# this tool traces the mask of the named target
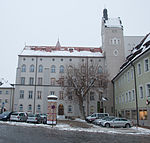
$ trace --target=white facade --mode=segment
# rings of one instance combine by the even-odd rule
[[[66,95],[66,89],[64,85],[60,86],[58,83],[62,78],[65,83],[66,72],[66,68],[69,66],[75,67],[79,67],[80,64],[88,62],[88,66],[93,63],[100,66],[104,69],[104,57],[102,53],[100,48],[93,48],[73,47],[75,48],[69,47],[59,47],[55,46],[51,47],[38,47],[28,46],[24,48],[24,51],[19,56],[18,63],[16,80],[15,97],[14,110],[18,111],[22,111],[36,113],[47,113],[47,95],[56,95],[58,98],[58,115],[73,116],[80,116],[79,108],[76,100],[74,95],[69,99]],[[94,90],[94,99],[90,99],[90,95],[89,98],[90,102],[89,109],[89,113],[97,112],[97,107],[98,95]],[[88,109],[85,103],[85,113]]]

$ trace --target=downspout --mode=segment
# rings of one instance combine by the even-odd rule
[[[33,110],[33,114],[35,114],[35,110],[36,106],[35,107],[36,99],[36,93],[37,79],[37,67],[38,61],[38,57],[36,57],[36,62],[35,75],[35,79],[34,92],[34,102],[33,107],[34,105]]]

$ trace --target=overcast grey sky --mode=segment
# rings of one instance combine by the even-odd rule
[[[108,10],[108,16],[112,18],[119,17],[121,18],[124,28],[124,35],[128,36],[135,35],[145,35],[150,32],[150,12],[149,8],[150,4],[150,0],[0,0],[0,68],[1,66],[0,74],[0,78],[4,78],[8,80],[12,83],[15,83],[16,70],[18,61],[18,54],[20,54],[24,47],[25,43],[28,45],[55,45],[59,36],[61,45],[66,46],[88,46],[101,47],[101,21],[103,8],[106,7]]]

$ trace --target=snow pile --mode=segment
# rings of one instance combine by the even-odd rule
[[[105,128],[93,125],[93,127],[89,128],[79,128],[71,127],[70,125],[66,124],[58,124],[55,126],[53,126],[53,130],[54,129],[65,131],[81,131],[95,133],[99,133],[116,134],[123,134],[140,135],[150,135],[150,131],[149,129],[145,129],[140,127],[136,128],[138,127],[127,128],[129,129],[125,128]],[[48,129],[52,129],[52,126],[50,125],[41,124],[37,124],[17,122],[11,122],[7,121],[7,122],[0,121],[0,124],[6,124],[15,126],[19,126],[34,127],[43,127]],[[83,120],[76,119],[76,121],[83,122]]]

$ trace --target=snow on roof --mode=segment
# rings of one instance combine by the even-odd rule
[[[119,17],[117,18],[108,18],[108,20],[105,20],[104,25],[107,27],[117,27],[122,28],[123,27],[121,21]]]
[[[125,69],[129,66],[131,62],[135,61],[135,60],[146,52],[150,50],[150,33],[148,34],[141,40],[140,44],[139,44],[134,48],[133,48],[131,53],[126,59],[125,63],[120,67],[120,71],[114,78],[114,79]]]
[[[0,82],[0,88],[13,88],[13,86],[7,81],[3,79],[1,79]]]
[[[93,48],[77,47],[63,47],[47,46],[26,46],[20,55],[31,56],[65,56],[69,57],[68,56],[78,57],[82,56],[80,57],[103,57],[103,54],[101,48]]]

